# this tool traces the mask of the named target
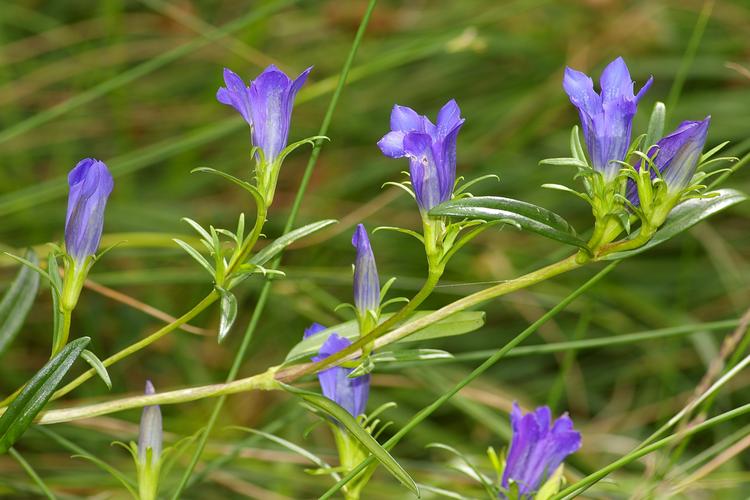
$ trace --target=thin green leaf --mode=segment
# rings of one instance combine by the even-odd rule
[[[237,299],[233,293],[221,287],[215,287],[221,296],[220,305],[220,323],[218,335],[218,342],[221,343],[230,331],[237,317],[238,307]]]
[[[261,431],[256,429],[238,426],[232,426],[231,428],[261,436],[280,445],[297,454],[307,459],[328,473],[338,481],[340,480],[340,477],[329,464],[311,452],[302,447],[275,435]]]
[[[688,200],[676,206],[672,211],[663,225],[648,243],[636,249],[622,252],[616,252],[605,256],[603,260],[617,260],[629,257],[650,249],[666,241],[713,215],[727,208],[746,200],[747,196],[742,192],[732,189],[722,189],[715,192],[715,196]],[[633,237],[637,237],[639,231],[633,231]]]
[[[263,204],[263,197],[256,187],[251,184],[232,175],[209,167],[199,167],[192,170],[191,173],[195,173],[197,172],[214,174],[224,178],[244,189],[251,194],[258,204]]]
[[[664,102],[656,102],[652,111],[649,122],[645,139],[645,148],[649,148],[657,142],[663,135],[666,112],[666,108]]]
[[[571,153],[575,159],[587,165],[587,162],[584,149],[583,148],[580,139],[579,129],[577,125],[572,128],[571,132],[570,141],[570,145]]]
[[[459,217],[479,219],[488,221],[506,219],[514,221],[523,229],[546,237],[561,242],[586,249],[586,242],[578,236],[572,226],[560,216],[544,208],[525,202],[508,198],[487,196],[483,197],[468,198],[448,201],[432,209],[430,215]]]
[[[34,301],[39,287],[39,274],[27,266],[21,266],[14,280],[0,302],[0,357],[16,337],[21,328]],[[26,252],[26,260],[34,264],[38,263],[36,255],[31,249]]]
[[[380,226],[373,229],[373,234],[377,232],[382,230],[399,232],[413,237],[419,241],[424,244],[424,240],[423,236],[415,231],[403,228],[391,226]]]
[[[74,362],[81,354],[85,347],[90,341],[90,337],[82,337],[69,343],[55,356],[47,362],[44,366],[25,386],[19,394],[8,407],[0,419],[0,453],[5,453],[29,427],[36,416],[46,404],[61,381]]]
[[[369,357],[369,361],[374,365],[381,363],[404,362],[416,362],[425,360],[446,359],[454,358],[450,352],[437,349],[412,349],[414,350],[390,351],[381,351]],[[370,367],[360,363],[348,376],[350,378],[358,377],[371,371],[375,367]]]
[[[397,479],[406,487],[419,497],[419,491],[413,479],[393,457],[390,453],[386,450],[343,408],[325,396],[287,385],[283,385],[284,389],[302,399],[307,403],[331,417],[343,425],[350,434],[356,439]]]
[[[482,311],[463,311],[428,326],[398,341],[398,343],[419,341],[464,334],[480,329],[484,325],[485,315]],[[306,359],[318,353],[319,349],[331,333],[335,333],[352,341],[357,339],[359,335],[359,328],[357,320],[352,320],[331,327],[302,341],[292,348],[285,359],[285,363]],[[416,320],[430,313],[432,311],[419,311],[410,317],[409,321]],[[381,323],[391,317],[394,313],[387,313],[380,316]]]
[[[490,480],[480,471],[476,468],[472,462],[458,450],[448,445],[441,443],[431,443],[425,446],[428,448],[432,448],[444,450],[452,454],[458,458],[468,467],[469,471],[462,471],[474,479],[481,483],[483,487],[488,494],[490,498],[495,498],[496,494]]]
[[[179,239],[174,239],[172,240],[181,247],[194,259],[205,269],[207,270],[212,277],[215,276],[215,271],[209,263],[200,253],[187,243]]]
[[[590,168],[586,162],[575,158],[551,158],[539,161],[539,165],[558,166],[567,166],[579,168]]]
[[[111,391],[112,385],[111,379],[108,373],[106,368],[97,356],[92,352],[88,350],[83,350],[81,353],[81,358],[85,360],[96,372],[97,374]]]
[[[337,220],[324,220],[309,224],[289,232],[276,239],[256,254],[250,258],[249,263],[261,266],[269,261],[279,253],[287,246],[297,240],[320,230],[337,222]]]

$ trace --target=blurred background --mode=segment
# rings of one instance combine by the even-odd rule
[[[683,120],[712,116],[708,147],[732,141],[725,153],[742,158],[750,149],[750,5],[745,1],[488,0],[382,1],[378,4],[337,109],[296,225],[333,217],[341,223],[302,242],[283,256],[284,279],[276,282],[240,375],[247,376],[280,362],[313,320],[330,326],[352,317],[336,304],[351,301],[351,234],[355,223],[419,228],[417,206],[402,191],[380,186],[401,177],[408,163],[383,157],[375,144],[386,131],[394,102],[434,117],[444,102],[455,97],[467,119],[458,140],[458,173],[470,178],[496,173],[501,181],[485,181],[471,191],[522,199],[559,212],[584,234],[592,223],[588,206],[573,196],[540,188],[543,183],[571,184],[571,170],[537,165],[542,158],[568,156],[569,132],[579,117],[560,87],[565,64],[595,75],[618,54],[625,58],[638,88],[653,74],[655,83],[642,102],[633,130],[642,133],[654,102],[668,102],[668,130]],[[250,80],[271,62],[295,76],[310,64],[315,66],[294,110],[290,140],[316,134],[366,4],[362,1],[32,1],[1,0],[0,11],[0,245],[11,252],[63,238],[68,171],[84,156],[106,161],[116,178],[105,224],[105,245],[130,240],[109,253],[93,271],[91,280],[177,317],[210,291],[209,277],[170,238],[191,233],[181,218],[232,228],[240,211],[254,210],[246,194],[215,177],[189,173],[204,165],[241,176],[250,175],[249,130],[233,110],[214,100],[225,66]],[[734,326],[702,324],[740,318],[748,306],[749,204],[741,204],[659,247],[627,261],[526,343],[532,345],[695,325],[686,335],[565,353],[516,356],[504,360],[410,433],[394,452],[418,482],[481,498],[482,489],[450,467],[451,455],[424,447],[435,440],[455,446],[487,471],[486,448],[507,446],[509,404],[550,405],[556,414],[568,410],[585,438],[568,469],[574,479],[621,457],[685,404]],[[335,447],[322,426],[304,434],[317,419],[283,393],[252,393],[230,397],[185,498],[313,498],[333,484],[328,477],[305,474],[310,463],[275,444],[226,429],[231,424],[268,429],[335,462]],[[452,363],[399,367],[375,374],[370,409],[390,400],[399,404],[384,415],[397,428],[495,350],[599,270],[596,264],[485,305],[487,324],[476,332],[427,344],[465,357]],[[698,498],[747,498],[750,494],[749,421],[726,423],[690,441],[673,464],[666,452],[623,470],[591,492],[590,498],[621,498],[630,494]],[[141,391],[147,377],[160,389],[223,382],[257,299],[260,278],[237,289],[241,307],[233,334],[220,346],[214,336],[219,321],[214,308],[194,320],[195,332],[176,331],[143,352],[111,367],[112,392],[95,378],[70,395],[65,404],[81,404]],[[427,307],[436,308],[495,281],[509,279],[565,255],[571,250],[534,235],[506,228],[485,233],[453,260]],[[126,498],[115,479],[32,428],[18,448],[53,490],[70,497]],[[104,358],[164,324],[130,304],[87,289],[73,319],[73,336],[91,335],[90,349]],[[49,353],[51,322],[49,293],[41,291],[23,332],[0,362],[0,389],[8,395],[44,363]],[[134,472],[128,453],[108,443],[135,439],[138,410],[54,427],[54,431],[131,476]],[[384,231],[372,236],[381,278],[398,277],[392,295],[412,296],[426,275],[423,251],[412,238]],[[280,235],[309,154],[303,148],[286,160],[266,233],[270,239]],[[162,408],[169,442],[194,434],[206,422],[213,400]],[[35,490],[15,461],[0,456],[0,496],[33,499]],[[713,403],[713,413],[733,408],[748,400],[750,377],[740,373]],[[408,493],[381,469],[364,498],[408,498]],[[741,169],[724,186],[750,190],[750,175]],[[168,492],[191,454],[184,454],[163,485]],[[2,259],[2,285],[7,286],[17,269]]]

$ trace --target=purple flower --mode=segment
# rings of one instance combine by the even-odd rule
[[[352,378],[347,377],[353,370],[352,369],[335,366],[317,373],[323,395],[340,405],[355,417],[365,412],[366,404],[369,396],[370,374]],[[321,348],[318,356],[311,358],[316,363],[350,346],[351,341],[332,332]],[[313,323],[304,333],[304,339],[326,330],[325,327],[317,323]]]
[[[224,68],[224,79],[226,87],[219,88],[215,97],[220,103],[234,107],[251,127],[253,144],[262,150],[266,162],[271,163],[276,159],[281,151],[286,147],[293,105],[296,94],[305,82],[312,67],[306,69],[293,81],[274,65],[270,65],[247,87],[240,77],[229,69]]]
[[[65,230],[65,239],[66,251],[78,264],[82,264],[87,257],[95,254],[99,246],[103,229],[104,215],[107,200],[113,188],[113,179],[107,167],[103,162],[91,158],[87,158],[80,161],[69,174],[68,179],[70,185]]]
[[[138,445],[138,453],[139,461],[143,464],[147,464],[147,451],[150,447],[152,451],[151,456],[151,464],[155,463],[159,460],[162,450],[162,442],[163,438],[162,427],[162,419],[160,407],[156,405],[143,407],[140,423]],[[146,380],[145,395],[151,395],[155,393],[154,387],[150,380]]]
[[[654,165],[659,171],[666,185],[668,192],[673,194],[682,192],[689,184],[694,175],[704,147],[710,122],[710,115],[703,120],[699,121],[684,121],[673,132],[659,140],[648,152],[648,157],[654,157]],[[631,180],[628,187],[628,199],[636,206],[640,205],[636,184]],[[640,160],[634,168],[639,169],[641,164]],[[656,177],[656,173],[652,171],[651,175],[652,179]]]
[[[578,108],[585,141],[594,169],[602,173],[606,181],[612,181],[621,167],[616,161],[624,161],[630,144],[632,122],[638,103],[653,82],[652,76],[635,96],[633,89],[634,83],[631,79],[628,68],[622,58],[618,57],[605,68],[600,77],[601,94],[594,92],[592,79],[583,73],[566,67],[563,86],[572,103]]]
[[[460,115],[460,110],[455,100],[451,100],[439,111],[436,126],[425,116],[419,115],[411,108],[395,105],[391,113],[390,124],[392,130],[377,143],[384,155],[393,158],[409,157],[410,162],[410,178],[420,210],[426,211],[451,198],[456,178],[456,141],[458,133],[465,120]]]
[[[354,269],[354,303],[360,315],[366,315],[368,310],[377,312],[380,304],[380,286],[378,273],[374,256],[370,243],[367,232],[363,224],[358,224],[352,239],[352,244],[356,249],[356,259]]]
[[[502,478],[502,488],[508,488],[511,480],[517,484],[521,499],[530,498],[555,471],[567,456],[577,451],[581,445],[581,435],[573,429],[573,423],[566,413],[552,423],[550,409],[546,406],[539,407],[533,412],[523,415],[518,405],[514,402],[511,414],[512,438]]]

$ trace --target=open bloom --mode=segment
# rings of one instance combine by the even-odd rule
[[[108,198],[113,188],[113,179],[107,167],[103,162],[91,158],[87,158],[80,161],[68,175],[69,187],[69,193],[65,231],[65,239],[66,251],[78,264],[82,264],[86,258],[96,253],[100,243],[103,228],[104,214]]]
[[[653,82],[652,76],[635,96],[631,79],[629,71],[623,59],[619,56],[605,68],[600,77],[601,94],[594,92],[592,79],[584,73],[567,67],[564,75],[563,86],[572,103],[578,108],[585,141],[594,169],[602,173],[606,181],[611,181],[616,175],[620,168],[618,161],[624,161],[630,144],[632,123],[638,103]]]
[[[138,445],[138,458],[141,464],[148,465],[158,463],[161,455],[163,437],[162,426],[162,417],[159,405],[157,405],[143,407],[140,423]],[[154,387],[150,380],[146,380],[145,395],[150,395],[155,393]],[[148,464],[147,449],[151,449],[151,462]]]
[[[676,130],[659,140],[648,152],[648,157],[654,157],[653,163],[660,173],[670,195],[680,194],[689,184],[696,171],[706,140],[710,120],[710,116],[701,121],[683,121]],[[628,198],[634,205],[638,206],[640,202],[635,183],[630,182],[628,192]],[[651,178],[656,177],[656,173],[652,171]],[[636,169],[640,168],[640,162],[636,165]]]
[[[435,206],[451,198],[456,178],[456,141],[458,133],[465,120],[460,115],[460,110],[454,99],[442,107],[437,116],[437,125],[433,124],[426,116],[419,115],[411,108],[395,105],[392,111],[390,121],[391,131],[377,143],[384,155],[393,158],[409,157],[410,162],[410,177],[418,205],[422,211],[428,211]]]
[[[352,378],[347,377],[353,369],[336,366],[319,372],[318,376],[323,395],[340,405],[355,417],[365,412],[366,404],[369,396],[370,374]],[[319,355],[312,358],[314,362],[320,361],[350,346],[351,341],[332,332],[326,340],[319,351]],[[325,327],[317,323],[314,324],[304,332],[304,339],[326,330]]]
[[[352,244],[356,249],[356,257],[354,269],[354,303],[360,315],[366,315],[368,310],[377,312],[380,302],[380,286],[378,273],[374,256],[370,243],[367,232],[363,224],[359,224],[354,233],[352,240]]]
[[[581,435],[573,429],[573,423],[566,413],[552,423],[550,409],[544,406],[524,415],[515,402],[511,414],[512,438],[502,478],[502,488],[508,488],[511,480],[517,484],[521,500],[530,498],[555,471],[567,456],[578,450],[581,445]]]
[[[274,65],[269,65],[248,87],[241,78],[229,69],[224,68],[224,79],[226,87],[219,88],[215,97],[220,103],[234,107],[251,127],[253,144],[261,149],[267,163],[272,163],[287,144],[292,110],[295,96],[305,82],[312,67],[306,69],[294,81]]]

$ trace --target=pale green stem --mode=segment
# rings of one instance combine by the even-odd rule
[[[72,311],[67,309],[62,309],[60,312],[62,316],[62,325],[60,330],[56,333],[53,344],[50,358],[54,357],[58,353],[64,348],[67,343],[69,336],[72,318]]]
[[[53,410],[42,412],[37,419],[38,424],[52,424],[94,417],[126,410],[140,408],[144,406],[174,404],[194,401],[206,398],[257,390],[278,390],[280,386],[274,377],[276,369],[272,368],[263,373],[228,383],[208,385],[188,388],[148,395],[139,395],[101,403],[73,408]]]
[[[385,323],[366,336],[345,349],[316,363],[311,363],[292,367],[279,373],[279,380],[290,382],[307,374],[317,372],[342,359],[355,357],[352,355],[373,336],[378,339],[374,341],[376,348],[395,342],[427,326],[468,308],[489,300],[521,289],[546,280],[563,273],[581,266],[574,255],[563,260],[513,280],[507,281],[465,297],[414,321],[409,322],[383,336],[381,332],[386,331],[391,325],[381,328]],[[417,303],[417,299],[423,300],[422,291],[433,289],[428,287],[429,280],[411,302]],[[393,316],[387,323],[395,323]],[[417,308],[415,304],[411,309]]]
[[[218,299],[218,293],[214,290],[189,311],[171,323],[163,327],[150,335],[107,358],[102,360],[102,364],[107,367],[148,346],[192,319]],[[88,370],[59,390],[54,393],[52,400],[57,399],[70,392],[95,375],[96,371],[93,368]],[[6,404],[5,400],[2,404]]]
[[[266,221],[267,211],[267,206],[258,202],[257,207],[256,220],[252,232],[244,241],[241,249],[234,254],[228,265],[225,273],[227,278],[229,278],[238,266],[242,265],[249,256],[262,233],[263,227]]]

